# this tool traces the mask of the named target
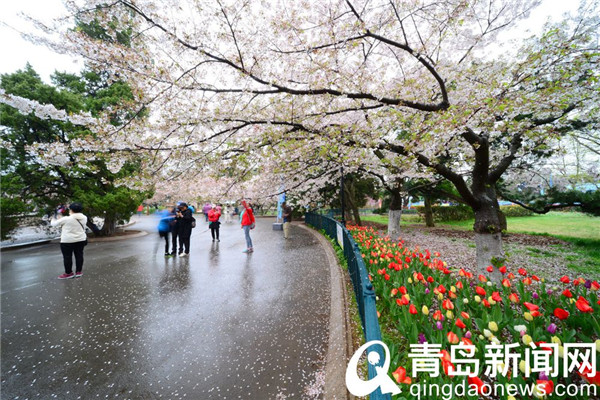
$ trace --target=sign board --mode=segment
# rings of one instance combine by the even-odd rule
[[[338,244],[342,249],[344,248],[343,231],[342,226],[338,224],[336,224],[337,230],[337,240]]]

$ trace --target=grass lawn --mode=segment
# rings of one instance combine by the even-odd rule
[[[573,250],[580,256],[575,258],[567,265],[570,269],[584,274],[588,270],[600,271],[600,217],[592,217],[585,214],[572,212],[565,213],[557,212],[551,212],[547,214],[524,217],[511,217],[507,218],[508,232],[553,236],[571,243],[575,246]],[[474,220],[437,223],[436,226],[458,229],[471,230],[473,226]],[[407,215],[402,217],[401,225],[417,224],[425,225],[417,215]],[[374,215],[362,217],[366,220],[387,224],[388,220],[387,216]]]

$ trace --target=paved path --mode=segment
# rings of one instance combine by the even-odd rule
[[[222,225],[220,243],[212,243],[205,223],[198,218],[199,225],[193,232],[190,258],[163,258],[163,243],[157,234],[115,242],[91,243],[86,247],[83,279],[59,281],[55,278],[63,269],[58,243],[2,252],[1,354],[3,399],[86,399],[109,398],[152,399],[267,399],[320,398],[327,344],[330,306],[330,276],[325,249],[308,230],[292,226],[293,240],[284,240],[281,231],[271,230],[272,219],[260,219],[252,234],[256,252],[243,255],[244,239],[238,224]],[[154,229],[155,221],[150,217],[142,217],[133,228]]]

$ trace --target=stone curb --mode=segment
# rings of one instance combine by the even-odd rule
[[[324,399],[351,400],[356,399],[348,391],[345,384],[345,374],[349,355],[352,351],[352,340],[350,336],[349,323],[347,313],[347,295],[343,278],[344,272],[339,264],[333,248],[326,238],[318,232],[300,223],[293,224],[310,232],[322,245],[327,255],[330,273],[331,291],[330,306],[328,347],[326,356],[325,369]]]
[[[38,245],[50,243],[60,243],[60,237],[56,238],[39,240],[37,241],[29,242],[4,246],[0,247],[0,251],[16,250],[17,249]],[[148,235],[148,231],[140,231],[134,234],[122,236],[91,238],[88,238],[88,243],[101,242],[107,242],[118,241],[135,238],[142,237]],[[125,227],[130,226],[135,224],[135,222],[128,224],[119,227]]]

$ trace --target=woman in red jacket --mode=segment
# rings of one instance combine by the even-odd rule
[[[253,246],[252,241],[250,237],[250,230],[255,228],[255,220],[252,209],[248,203],[247,204],[245,200],[241,200],[241,205],[245,208],[242,212],[240,220],[241,220],[241,226],[244,231],[247,247],[248,248],[243,252],[248,253],[253,252]]]
[[[210,211],[208,213],[209,227],[211,231],[212,239],[213,243],[215,240],[220,243],[219,236],[219,231],[220,223],[219,219],[221,215],[220,211],[217,209],[216,205],[213,204]]]

